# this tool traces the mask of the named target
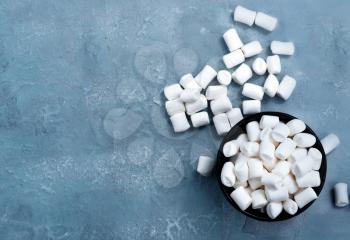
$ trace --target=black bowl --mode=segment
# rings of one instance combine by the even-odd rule
[[[286,113],[276,112],[262,112],[247,116],[238,123],[227,133],[222,142],[219,149],[217,156],[216,175],[221,189],[225,197],[230,204],[235,208],[247,216],[258,220],[265,221],[269,221],[269,222],[286,220],[296,216],[303,212],[312,205],[313,201],[308,204],[301,209],[299,209],[295,215],[290,215],[284,211],[276,218],[272,219],[267,216],[267,214],[258,209],[254,209],[250,206],[249,208],[244,211],[243,212],[231,198],[230,194],[235,189],[224,186],[221,182],[220,176],[221,174],[221,170],[225,162],[227,162],[231,159],[224,156],[222,150],[225,143],[232,140],[237,138],[240,134],[246,132],[246,124],[252,121],[260,121],[260,118],[264,115],[269,115],[278,116],[281,121],[285,123],[293,119],[297,118]],[[319,196],[323,187],[326,177],[327,164],[326,160],[326,156],[320,140],[310,127],[306,125],[306,128],[304,132],[312,134],[316,137],[316,142],[313,147],[318,149],[322,155],[322,161],[321,166],[319,170],[321,181],[320,187],[315,187],[313,188],[317,195]]]

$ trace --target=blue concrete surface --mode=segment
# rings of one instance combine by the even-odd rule
[[[127,1],[115,0],[1,0],[0,6],[0,239],[50,240],[171,239],[344,239],[350,235],[350,208],[335,209],[331,200],[331,187],[338,181],[350,182],[349,92],[350,88],[350,28],[350,1],[272,0],[259,1],[189,0],[164,1],[158,0]],[[207,152],[214,155],[220,141],[212,126],[178,135],[173,134],[164,111],[162,89],[166,84],[177,82],[182,74],[191,71],[195,74],[208,62],[218,69],[222,67],[220,59],[226,50],[221,38],[222,32],[234,25],[244,41],[259,39],[265,47],[273,40],[293,40],[296,46],[296,55],[282,58],[283,72],[298,79],[295,94],[286,102],[276,99],[264,99],[263,110],[285,111],[303,119],[321,136],[334,131],[342,141],[341,146],[329,156],[327,181],[320,197],[305,213],[287,222],[275,223],[262,223],[245,217],[227,204],[214,178],[202,178],[193,171],[198,155]],[[233,23],[231,13],[237,3],[275,15],[280,21],[277,29],[271,33]],[[233,83],[229,90],[232,102],[236,105],[241,103],[240,88]],[[251,82],[263,83],[261,76]]]

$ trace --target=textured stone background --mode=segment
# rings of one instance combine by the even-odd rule
[[[85,240],[140,239],[345,239],[350,233],[350,208],[335,209],[332,204],[330,190],[336,181],[350,182],[349,89],[350,1],[273,0],[253,1],[178,0],[174,1],[148,0],[137,1],[103,0],[0,0],[0,239],[5,240],[53,240],[80,239]],[[175,136],[165,114],[163,103],[162,89],[166,84],[176,82],[182,74],[191,71],[195,74],[208,62],[218,69],[222,66],[220,60],[226,50],[221,37],[222,33],[233,24],[230,13],[237,3],[272,14],[279,18],[279,27],[269,34],[256,28],[235,24],[244,42],[259,39],[266,47],[272,39],[295,41],[297,50],[294,57],[282,59],[283,71],[297,78],[297,89],[287,103],[276,99],[264,99],[263,110],[284,111],[304,119],[321,137],[330,132],[338,134],[342,141],[341,146],[329,156],[327,181],[321,196],[307,212],[289,221],[275,224],[258,222],[247,218],[231,208],[225,201],[214,178],[202,178],[193,171],[198,155],[205,152],[214,155],[220,141],[212,126]],[[229,90],[232,102],[236,105],[241,103],[240,88],[233,83]],[[264,78],[254,78],[252,82],[262,83]]]

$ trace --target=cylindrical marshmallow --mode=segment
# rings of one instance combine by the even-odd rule
[[[254,158],[250,158],[247,163],[248,164],[249,174],[249,179],[261,177],[262,176],[264,172],[263,170],[264,170],[262,162],[258,159]]]
[[[186,89],[198,89],[200,90],[201,88],[195,80],[192,74],[188,73],[188,74],[183,75],[180,80],[179,82],[182,87]]]
[[[263,186],[261,182],[261,178],[259,177],[257,178],[249,179],[248,181],[249,185],[252,190],[255,190],[261,187],[262,186]]]
[[[272,74],[269,74],[265,81],[264,86],[264,92],[270,97],[274,97],[276,94],[278,90],[279,84],[279,82],[276,76]]]
[[[210,176],[214,167],[216,162],[215,158],[212,158],[208,156],[200,156],[198,162],[197,167],[197,171],[200,175],[205,176]]]
[[[271,50],[273,54],[284,55],[293,55],[295,50],[294,43],[292,42],[273,41],[272,41],[270,47]]]
[[[243,53],[241,49],[236,49],[238,50],[234,50],[234,51],[224,55],[223,57],[223,61],[226,67],[226,68],[230,69],[244,62],[245,60],[244,54]]]
[[[295,163],[293,168],[293,172],[296,177],[301,177],[308,173],[309,172],[313,169],[313,159],[311,157],[307,156],[302,160],[300,160]]]
[[[302,132],[306,129],[306,125],[305,124],[302,120],[298,119],[294,119],[290,120],[286,125],[289,127],[290,132],[289,136],[294,136],[294,135]]]
[[[273,169],[277,162],[277,159],[276,158],[272,158],[270,159],[266,159],[262,160],[264,166],[267,170],[271,171]]]
[[[246,8],[242,6],[238,5],[237,5],[234,11],[234,21],[243,23],[249,26],[252,26],[254,23],[256,15],[256,11],[253,11]]]
[[[249,83],[245,83],[243,87],[242,94],[242,95],[247,97],[250,98],[257,100],[262,100],[264,95],[264,92],[263,87],[260,86],[255,84]]]
[[[231,127],[235,126],[237,123],[243,119],[242,113],[240,109],[241,108],[233,108],[229,111],[225,113],[227,114]]]
[[[279,122],[274,128],[271,133],[271,136],[274,141],[279,142],[283,142],[288,136],[290,132],[290,130],[288,126],[284,123],[283,122]]]
[[[297,144],[297,147],[308,148],[312,146],[316,143],[316,139],[314,135],[307,133],[298,133],[293,137],[293,141]]]
[[[279,86],[278,88],[277,95],[281,97],[282,99],[287,100],[291,95],[295,88],[296,84],[296,80],[293,78],[287,75],[285,75],[281,81]]]
[[[186,103],[185,105],[187,114],[190,115],[191,115],[204,109],[207,108],[207,104],[208,105],[206,97],[204,95],[200,95],[199,99],[196,101],[192,103]]]
[[[287,213],[291,215],[295,215],[296,214],[298,210],[298,206],[296,202],[291,199],[288,199],[283,202],[283,208]]]
[[[222,96],[226,96],[227,94],[227,87],[223,85],[217,85],[213,86],[209,86],[206,91],[206,97],[209,101],[210,100],[216,99]]]
[[[287,138],[278,146],[275,152],[275,156],[280,159],[282,160],[286,160],[291,154],[294,150],[295,150],[296,146],[295,142],[289,138]]]
[[[245,100],[243,101],[242,102],[242,107],[243,113],[244,115],[257,113],[261,112],[261,101],[257,100]]]
[[[251,68],[247,64],[243,63],[232,73],[232,78],[237,84],[242,85],[247,81],[253,76]]]
[[[247,134],[245,133],[243,133],[239,135],[236,139],[240,144],[241,145],[244,143],[249,141],[248,138]]]
[[[221,84],[227,86],[231,83],[232,77],[230,72],[226,70],[220,70],[217,75],[217,81]]]
[[[217,73],[211,66],[207,65],[198,73],[198,74],[195,78],[196,82],[204,89],[208,86],[211,81],[216,77]]]
[[[297,177],[296,180],[297,183],[300,188],[312,187],[316,187],[320,186],[321,181],[320,179],[320,175],[318,171],[312,170],[301,177]]]
[[[252,68],[254,72],[258,75],[263,75],[265,74],[267,69],[267,65],[264,59],[260,57],[259,57],[255,59],[252,64]]]
[[[184,112],[185,112],[185,107],[183,103],[183,102],[178,99],[176,99],[174,100],[166,101],[165,106],[167,112],[169,116],[171,116],[177,113]]]
[[[283,186],[284,186],[288,189],[288,193],[291,194],[295,194],[298,190],[299,189],[297,184],[292,174],[291,173],[289,174],[285,177],[283,178],[282,182]]]
[[[261,178],[261,180],[262,184],[268,188],[273,189],[279,189],[277,188],[281,187],[282,179],[281,177],[275,174],[267,172],[266,174],[265,172]]]
[[[204,111],[205,112],[199,112],[191,115],[191,120],[193,127],[197,128],[198,127],[204,126],[209,124],[210,122],[208,113]]]
[[[259,127],[260,125],[260,129],[271,128],[271,129],[275,127],[279,122],[279,117],[277,116],[267,115],[263,115],[260,120]]]
[[[278,186],[277,188],[273,188],[265,187],[265,193],[268,201],[270,202],[279,201],[283,201],[289,198],[288,190],[286,187],[282,186]]]
[[[271,202],[267,205],[266,209],[267,215],[272,219],[274,219],[278,217],[282,211],[283,209],[282,203],[280,202]]]
[[[164,88],[164,93],[165,97],[169,100],[173,100],[179,98],[183,90],[179,84],[171,84],[173,85],[169,85]]]
[[[243,142],[240,146],[240,150],[245,156],[249,157],[253,157],[258,156],[259,150],[259,144],[256,142]]]
[[[246,182],[249,178],[249,171],[247,163],[246,157],[240,155],[235,162],[235,174],[237,179],[241,182]]]
[[[314,148],[309,148],[308,152],[308,156],[310,156],[313,160],[313,170],[319,170],[321,166],[322,162],[322,155],[320,151],[318,149]]]
[[[235,185],[236,178],[234,172],[234,164],[231,162],[226,162],[223,166],[222,170],[221,171],[221,181],[224,186],[229,187],[233,187],[234,183]]]
[[[272,170],[271,172],[283,178],[288,175],[291,169],[291,164],[289,162],[282,160],[284,161],[279,161],[276,165]]]
[[[259,154],[260,158],[264,161],[268,162],[273,161],[274,157],[275,147],[275,145],[269,141],[268,141],[265,140],[260,143]]]
[[[257,141],[259,140],[260,132],[259,123],[256,121],[250,121],[246,126],[246,130],[249,141],[254,142],[252,141]]]
[[[337,183],[334,187],[334,193],[335,205],[338,207],[344,207],[348,205],[349,203],[349,198],[348,194],[347,185],[346,183]]]
[[[339,139],[334,133],[332,133],[328,135],[321,140],[322,145],[325,152],[325,154],[329,154],[332,151],[340,144],[340,140]]]
[[[231,127],[227,116],[225,113],[220,113],[222,114],[218,114],[213,117],[213,121],[215,128],[217,132],[220,136],[225,134],[230,131]]]
[[[297,161],[302,160],[307,156],[307,150],[304,148],[296,148],[293,152],[288,158],[288,162],[290,162],[292,164],[296,163]]]
[[[237,154],[239,150],[239,142],[235,141],[237,140],[232,140],[230,141],[225,143],[223,147],[223,153],[225,157],[231,157]]]
[[[170,117],[171,122],[173,126],[173,128],[175,132],[183,132],[189,129],[190,127],[190,125],[186,117],[186,114],[183,112],[179,112],[181,113],[177,113]]]
[[[278,55],[274,55],[272,56],[268,56],[266,60],[267,68],[269,74],[279,74],[281,71],[281,66],[280,57]]]
[[[235,202],[239,207],[240,209],[244,211],[245,210],[249,207],[252,202],[252,199],[247,191],[244,187],[240,186],[231,193],[230,196]]]
[[[277,18],[271,16],[261,12],[259,12],[256,14],[255,21],[255,25],[256,25],[264,29],[269,31],[273,31],[276,27],[278,22]]]
[[[232,28],[228,30],[223,34],[223,38],[230,52],[232,52],[242,47],[243,45],[243,44],[237,32],[234,28]]]
[[[309,187],[296,194],[295,193],[294,199],[297,204],[299,208],[302,208],[309,203],[314,200],[317,199],[317,195],[313,189]]]
[[[201,94],[200,93],[199,89],[195,89],[187,88],[183,90],[180,96],[180,100],[183,102],[188,103],[192,103],[198,100]]]
[[[231,103],[229,98],[225,95],[220,97],[216,99],[215,99],[210,102],[210,106],[213,114],[216,115],[220,113],[224,113],[228,111],[232,108],[232,103]]]
[[[257,55],[262,52],[263,49],[259,41],[253,41],[246,44],[241,48],[245,57],[246,58],[248,58]]]
[[[251,193],[252,203],[252,208],[254,209],[258,209],[263,207],[267,205],[268,203],[268,202],[266,198],[264,190],[260,189],[256,190]]]

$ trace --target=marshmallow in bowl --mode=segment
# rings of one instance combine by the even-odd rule
[[[311,171],[307,173],[303,176],[299,177],[296,178],[297,185],[301,188],[312,187],[316,187],[320,186],[321,181],[320,178],[319,172],[314,170],[311,170]]]
[[[267,67],[266,61],[264,59],[260,57],[259,57],[255,59],[252,64],[252,68],[254,72],[258,75],[264,75],[266,73]]]
[[[262,160],[264,163],[264,161],[268,162],[273,161],[274,157],[275,149],[275,145],[269,141],[263,140],[265,141],[261,141],[259,149],[259,156]]]
[[[279,216],[283,209],[282,203],[280,202],[271,202],[267,205],[266,209],[267,215],[272,219],[274,219]]]
[[[249,157],[253,157],[258,156],[259,152],[259,143],[255,142],[243,142],[240,146],[240,150],[245,156]]]
[[[231,127],[227,116],[225,113],[220,113],[222,114],[218,114],[213,117],[213,121],[215,128],[217,132],[220,136],[225,134],[230,131]]]
[[[292,170],[295,176],[297,177],[301,177],[305,175],[305,174],[309,172],[313,169],[314,163],[312,158],[308,156],[307,156],[302,160],[300,160],[295,163],[293,168]]]
[[[167,112],[169,116],[172,116],[177,113],[184,112],[185,112],[185,106],[181,100],[180,99],[176,99],[174,100],[166,101],[165,106]]]
[[[196,101],[192,103],[186,103],[185,105],[187,114],[190,115],[191,115],[197,112],[201,111],[206,108],[207,108],[208,105],[207,100],[205,96],[201,94],[197,101]]]
[[[221,180],[222,184],[226,186],[227,187],[233,187],[235,183],[236,179],[234,172],[234,164],[231,162],[226,162],[223,167],[221,171]]]
[[[277,116],[267,115],[263,115],[260,120],[260,121],[259,125],[261,129],[270,128],[274,128],[279,122],[279,117]]]
[[[222,85],[227,86],[231,83],[232,77],[230,72],[226,70],[220,70],[217,75],[217,81]]]
[[[254,209],[258,209],[262,208],[268,204],[268,202],[266,198],[264,190],[260,189],[259,189],[257,190],[256,190],[251,193],[252,203],[252,208]]]
[[[266,174],[265,172],[261,178],[261,180],[262,184],[268,188],[272,189],[276,189],[281,186],[282,178],[279,176],[275,174],[267,172]]]
[[[232,108],[232,103],[231,103],[229,98],[225,95],[223,95],[211,101],[210,104],[211,110],[214,115],[216,115],[220,113],[224,113],[228,111]]]
[[[171,84],[173,85],[169,85],[164,88],[164,94],[168,101],[169,100],[174,100],[180,97],[181,94],[183,90],[179,84]]]
[[[346,183],[337,183],[334,187],[334,192],[335,206],[338,207],[344,207],[348,205],[349,203],[349,198],[348,194],[347,185]]]
[[[254,142],[252,141],[257,141],[259,140],[260,132],[259,123],[256,121],[250,121],[246,126],[246,130],[249,141]]]
[[[283,178],[284,177],[288,175],[291,169],[291,164],[289,162],[285,161],[279,161],[272,170],[271,172]]]
[[[255,190],[263,186],[263,184],[261,182],[261,178],[259,177],[257,178],[252,178],[248,180],[249,185],[251,189]]]
[[[242,46],[241,49],[246,59],[247,58],[257,55],[263,51],[263,49],[260,43],[260,42],[255,40],[255,41],[250,42]]]
[[[297,147],[308,148],[313,146],[316,142],[316,138],[312,134],[306,133],[298,133],[293,137],[293,141],[297,144]]]
[[[270,45],[270,48],[273,54],[282,55],[293,55],[295,50],[294,43],[292,42],[273,41],[272,41]]]
[[[313,169],[315,170],[319,170],[321,166],[322,160],[322,155],[320,151],[318,149],[314,148],[309,148],[307,155],[311,157],[312,158],[314,163],[313,165]]]
[[[288,199],[283,202],[283,206],[284,212],[285,210],[288,214],[292,215],[295,215],[298,210],[298,206],[296,202],[291,199]]]
[[[244,62],[245,60],[244,54],[243,53],[241,49],[238,49],[224,55],[223,57],[223,61],[226,67],[226,68],[230,69]]]
[[[246,182],[249,178],[249,170],[247,162],[248,158],[244,157],[242,157],[241,155],[236,159],[235,166],[235,174],[238,181],[242,182]]]
[[[295,142],[289,138],[287,138],[277,147],[275,152],[275,156],[281,160],[286,160],[292,153],[295,150],[296,146]]]
[[[265,81],[263,88],[264,88],[264,92],[270,97],[274,97],[276,94],[278,90],[279,84],[279,82],[276,76],[272,74],[269,74]]]
[[[208,156],[200,156],[198,161],[197,168],[198,169],[196,169],[199,174],[203,176],[210,176],[215,165],[216,160],[215,159]]]
[[[253,75],[251,68],[247,64],[243,63],[232,73],[232,78],[237,84],[242,85],[252,77]]]
[[[276,124],[276,125],[273,129],[271,133],[271,137],[274,141],[279,142],[283,142],[287,138],[290,133],[290,129],[288,127],[285,123],[280,122]]]
[[[278,186],[277,188],[273,188],[265,187],[265,193],[267,198],[269,202],[282,201],[283,201],[289,198],[288,189],[284,186]]]
[[[226,114],[229,120],[231,127],[235,126],[237,123],[243,119],[243,116],[240,108],[232,108],[230,111],[226,112]]]
[[[216,77],[217,73],[211,66],[207,65],[205,65],[203,69],[199,72],[195,78],[195,80],[202,89],[206,89],[206,88],[212,80]]]
[[[298,160],[303,159],[308,155],[308,153],[307,149],[303,148],[296,148],[293,152],[288,158],[288,162],[290,162],[292,164],[296,163]]]
[[[251,205],[252,201],[252,199],[250,195],[247,191],[243,186],[240,186],[231,193],[230,196],[235,202],[239,207],[240,209],[244,211],[245,210]]]
[[[267,127],[268,128],[265,128],[261,130],[259,138],[260,138],[260,141],[268,141],[274,144],[275,146],[276,144],[274,143],[276,143],[271,137],[271,132],[272,132],[271,128]]]
[[[255,84],[249,83],[245,83],[243,87],[242,94],[242,95],[252,99],[258,100],[262,100],[263,99],[264,93],[263,87],[260,86]]]
[[[183,88],[188,89],[196,89],[201,90],[201,88],[195,80],[192,74],[188,73],[188,74],[183,75],[180,80],[179,83]]]
[[[321,142],[322,145],[326,155],[327,155],[335,149],[340,143],[340,141],[338,137],[333,133],[331,133],[322,139]]]
[[[274,17],[267,14],[261,12],[257,12],[255,19],[255,25],[256,25],[268,31],[273,31],[276,27],[278,22],[277,18]]]
[[[186,114],[183,112],[179,112],[170,117],[171,122],[173,126],[174,132],[183,132],[189,129],[190,127],[190,125],[186,117]]]
[[[262,162],[258,159],[254,158],[250,158],[247,162],[249,171],[249,179],[261,177],[262,176],[264,172],[263,170],[264,170]]]
[[[234,28],[230,28],[230,29],[226,31],[223,35],[223,38],[230,52],[232,52],[242,47],[243,45],[243,44],[237,32]]]
[[[280,57],[278,55],[274,55],[272,56],[268,56],[266,60],[267,68],[269,74],[279,74],[281,71],[281,66]]]
[[[253,11],[242,6],[238,5],[237,5],[234,11],[234,21],[242,23],[248,25],[248,26],[252,26],[254,23],[256,15],[256,11]]]
[[[210,123],[209,116],[207,112],[203,111],[204,112],[199,112],[195,113],[190,116],[193,127],[195,127],[195,128],[207,125]]]
[[[239,148],[240,146],[238,141],[236,140],[231,140],[233,141],[226,142],[223,147],[223,153],[225,157],[231,157],[237,154],[239,150]]]
[[[261,112],[261,101],[257,100],[244,100],[242,103],[242,110],[244,115],[252,114]]]
[[[277,95],[283,99],[283,100],[287,100],[290,97],[294,90],[296,85],[296,80],[293,78],[287,75],[285,75],[281,81],[278,88]]]
[[[317,199],[317,195],[313,189],[314,188],[308,187],[301,191],[296,194],[295,193],[294,199],[300,209],[302,208],[309,203],[314,200]]]
[[[192,103],[198,100],[200,96],[201,95],[199,90],[198,89],[194,89],[188,88],[186,89],[184,89],[181,94],[179,99],[183,102],[186,103]]]
[[[296,182],[294,177],[293,177],[291,173],[289,174],[283,178],[282,183],[287,189],[289,194],[295,194],[299,189],[299,188]]]
[[[206,96],[207,100],[213,100],[222,96],[226,96],[227,94],[227,87],[223,85],[212,85],[214,86],[209,86],[206,90]]]
[[[293,136],[304,131],[306,129],[306,125],[305,124],[302,120],[298,119],[293,119],[291,120],[286,124],[289,128],[290,131],[289,136]]]

